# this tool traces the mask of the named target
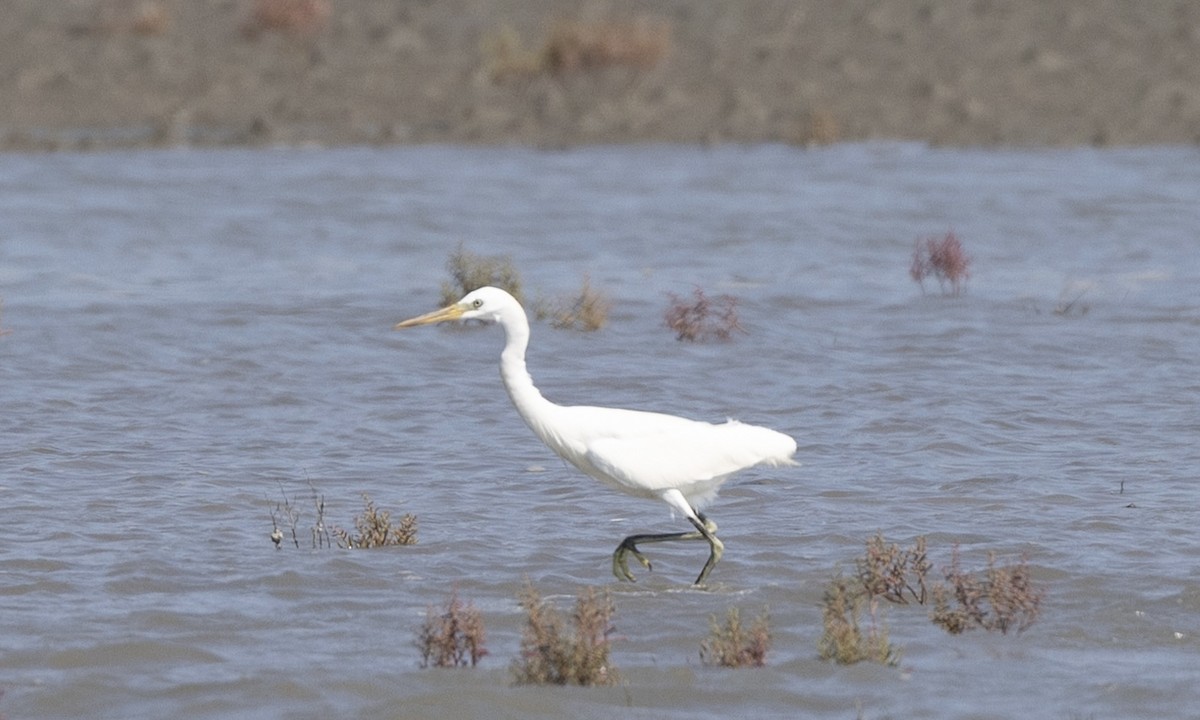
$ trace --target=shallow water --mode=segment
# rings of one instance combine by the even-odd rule
[[[11,718],[257,717],[728,718],[752,708],[757,717],[1200,717],[1200,580],[1196,478],[1200,464],[1200,295],[1200,154],[1193,149],[969,151],[902,145],[846,145],[827,149],[634,147],[563,151],[445,148],[161,152],[3,156],[0,165],[0,363],[0,495],[8,511],[0,546],[0,712]],[[562,464],[521,425],[497,378],[497,328],[426,328],[395,334],[390,325],[436,305],[447,256],[461,243],[476,253],[511,255],[533,299],[572,293],[586,275],[613,300],[609,327],[587,335],[535,323],[529,362],[536,382],[556,402],[626,406],[769,425],[798,438],[800,468],[751,470],[732,482],[711,510],[728,548],[706,592],[688,587],[705,556],[698,545],[650,547],[656,570],[631,586],[610,577],[609,552],[628,532],[685,529],[663,506],[614,494]],[[1042,616],[1025,634],[947,636],[917,608],[890,608],[886,618],[901,667],[828,665],[817,658],[823,588],[877,530],[900,543],[925,534],[939,566],[957,543],[968,567],[1026,556],[1045,592]],[[565,608],[582,586],[612,589],[617,607],[616,688],[512,688],[510,668],[524,619],[514,600],[526,577]],[[491,654],[476,671],[422,671],[411,640],[429,605],[443,603],[453,587],[483,611]],[[312,486],[325,497],[327,521],[349,527],[366,491],[383,508],[420,517],[419,545],[368,551],[311,550]],[[697,653],[712,614],[769,610],[775,642],[765,670],[732,672],[702,667]],[[687,295],[695,287],[736,296],[744,333],[728,344],[680,344],[662,324],[669,293]],[[974,260],[965,295],[953,299],[907,276],[914,240],[951,229]],[[300,549],[272,547],[270,510],[286,495],[298,505]]]

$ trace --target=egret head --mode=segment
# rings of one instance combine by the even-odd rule
[[[489,286],[472,291],[455,303],[435,311],[403,321],[395,325],[394,330],[454,320],[465,320],[476,319],[488,322],[499,322],[503,314],[515,307],[519,310],[519,303],[508,293],[501,289]]]

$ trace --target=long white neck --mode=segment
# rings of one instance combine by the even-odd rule
[[[547,429],[544,421],[555,406],[543,397],[539,390],[535,387],[526,366],[525,355],[530,335],[529,323],[523,311],[518,306],[515,312],[507,312],[500,318],[499,323],[505,331],[506,343],[501,355],[500,367],[502,380],[511,399],[519,413],[530,428],[545,441]]]

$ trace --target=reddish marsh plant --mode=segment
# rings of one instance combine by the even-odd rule
[[[983,578],[961,570],[958,549],[954,548],[950,567],[945,572],[946,584],[939,583],[933,587],[934,608],[930,618],[953,635],[975,627],[990,631],[998,630],[1005,635],[1011,628],[1020,633],[1032,625],[1039,615],[1042,592],[1033,583],[1030,577],[1027,561],[1023,559],[1015,565],[997,566],[994,553],[990,553],[987,566]]]
[[[428,607],[426,620],[418,630],[415,645],[422,654],[421,667],[456,668],[469,666],[474,667],[488,652],[484,646],[486,636],[481,616],[472,603],[461,601],[455,589],[441,612],[436,611],[432,605]]]
[[[855,560],[858,577],[868,594],[899,604],[908,604],[910,600],[918,604],[925,604],[927,598],[926,575],[932,567],[926,556],[926,542],[924,536],[917,538],[912,548],[902,550],[897,544],[887,544],[881,532],[868,541],[866,555]]]
[[[931,275],[935,277],[943,294],[959,295],[965,282],[970,276],[969,267],[971,259],[963,250],[961,242],[953,232],[949,232],[943,237],[930,237],[916,242],[910,267],[910,276],[920,284],[923,292],[925,278]]]
[[[243,34],[251,39],[266,31],[276,31],[298,37],[311,37],[317,35],[326,25],[332,11],[330,0],[255,0],[250,16],[243,26]]]
[[[588,22],[574,21],[560,21],[553,26],[542,51],[542,66],[553,73],[562,73],[622,65],[640,69],[649,69],[665,57],[671,47],[671,26],[663,20],[641,17],[631,22],[599,21]]]
[[[894,657],[894,652],[886,643],[886,626],[875,624],[877,600],[882,599],[895,604],[933,605],[928,617],[953,635],[975,628],[1006,633],[1011,629],[1021,633],[1034,623],[1040,611],[1042,592],[1032,581],[1026,559],[1014,565],[997,565],[994,553],[989,554],[987,568],[980,574],[962,570],[957,546],[953,549],[950,564],[943,572],[944,581],[930,584],[927,578],[934,565],[927,558],[925,536],[918,537],[910,548],[904,549],[895,544],[888,544],[881,533],[867,541],[865,555],[855,559],[857,584],[839,577],[830,586],[825,599],[825,633],[821,645],[823,658],[876,659]],[[869,609],[874,635],[861,633],[857,619],[863,608]]]
[[[677,339],[681,341],[702,341],[715,340],[724,342],[731,340],[734,332],[745,332],[739,323],[736,310],[737,299],[729,295],[721,295],[711,299],[697,286],[690,301],[669,292],[670,304],[664,316],[666,326],[676,333]]]
[[[855,561],[859,578],[866,593],[873,598],[881,598],[894,603],[927,605],[932,596],[931,620],[954,635],[975,628],[1006,633],[1011,629],[1021,632],[1033,624],[1039,614],[1042,591],[1033,584],[1025,558],[1015,565],[997,565],[994,552],[989,554],[987,566],[982,575],[962,570],[958,548],[953,548],[950,565],[943,571],[944,581],[928,585],[926,578],[933,566],[926,557],[926,539],[919,536],[911,548],[903,550],[894,544],[887,544],[880,533],[867,542],[867,553]]]

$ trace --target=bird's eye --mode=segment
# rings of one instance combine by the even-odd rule
[[[472,306],[477,309],[481,307],[483,303],[482,299],[476,299],[473,301]]]

